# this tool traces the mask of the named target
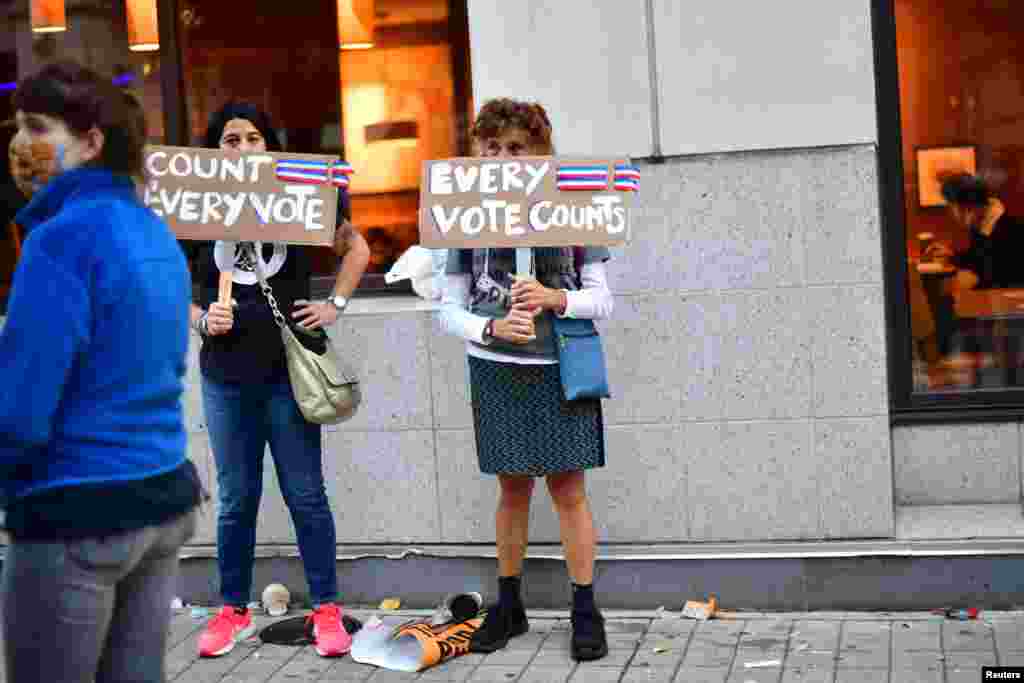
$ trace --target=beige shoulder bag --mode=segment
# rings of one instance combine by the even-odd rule
[[[270,286],[265,279],[258,257],[255,267],[262,291],[267,300],[280,331],[286,354],[290,381],[295,399],[306,421],[317,424],[337,424],[348,420],[356,413],[361,401],[361,392],[358,378],[337,356],[329,336],[323,330],[326,352],[319,354],[303,345],[289,326],[279,308]]]

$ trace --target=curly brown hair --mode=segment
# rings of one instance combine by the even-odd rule
[[[471,131],[472,136],[476,141],[498,137],[508,130],[517,128],[526,131],[532,144],[551,153],[553,149],[551,124],[545,109],[539,103],[520,101],[509,98],[496,98],[485,103],[476,119]]]

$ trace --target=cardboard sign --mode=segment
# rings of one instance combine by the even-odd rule
[[[626,159],[603,159],[539,157],[463,158],[428,161],[423,164],[419,221],[421,245],[428,248],[456,248],[621,245],[629,240],[629,209],[639,186],[639,170]]]
[[[468,653],[471,636],[482,625],[483,617],[479,617],[463,622],[449,622],[433,626],[428,618],[408,621],[375,618],[368,621],[354,637],[351,655],[354,661],[396,671],[415,672],[424,670]]]
[[[261,241],[330,246],[334,241],[339,187],[347,187],[352,168],[335,157],[309,154],[274,153],[241,154],[217,149],[151,146],[145,149],[146,183],[143,190],[143,202],[166,221],[180,240]]]

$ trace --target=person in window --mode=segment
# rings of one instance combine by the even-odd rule
[[[200,356],[204,410],[219,484],[218,553],[223,608],[208,624],[198,643],[200,656],[222,656],[255,631],[247,606],[251,598],[257,518],[262,489],[264,448],[269,445],[284,498],[292,517],[314,607],[312,616],[317,652],[322,656],[340,656],[351,648],[351,638],[342,625],[342,610],[338,603],[335,525],[324,486],[320,426],[304,420],[292,392],[282,340],[270,308],[260,288],[255,268],[261,268],[282,311],[299,332],[327,328],[338,320],[367,267],[370,249],[351,224],[347,191],[341,190],[334,249],[342,261],[332,295],[327,301],[310,301],[311,248],[277,243],[217,243],[200,246],[197,258],[202,301],[192,307],[192,323],[203,338]],[[205,147],[250,153],[282,151],[280,141],[268,114],[247,103],[230,102],[212,115],[205,137]],[[233,306],[217,304],[220,272],[233,271]]]
[[[1024,252],[1024,222],[1007,214],[1005,207],[982,178],[968,174],[959,174],[944,180],[941,187],[942,195],[947,201],[950,215],[957,224],[968,231],[969,241],[966,250],[956,252],[949,243],[936,242],[925,252],[925,257],[946,260],[958,269],[953,286],[954,290],[1024,287],[1024,270],[1021,266],[1021,257]]]
[[[15,278],[0,346],[0,495],[12,540],[3,563],[3,635],[7,680],[67,682],[162,681],[171,602],[178,579],[178,551],[193,534],[202,493],[196,469],[187,459],[181,400],[189,333],[190,281],[184,258],[169,227],[139,202],[133,178],[142,174],[144,138],[131,122],[133,114],[109,81],[72,62],[58,62],[23,80],[14,97],[19,140],[48,160],[49,180],[15,218],[30,231]]]
[[[578,660],[600,659],[608,652],[604,621],[596,605],[592,586],[596,536],[585,487],[585,470],[606,464],[602,411],[600,400],[566,401],[563,396],[551,324],[553,315],[598,319],[608,318],[614,305],[606,280],[604,263],[610,257],[606,248],[585,249],[580,264],[573,248],[534,248],[535,279],[516,280],[515,249],[454,250],[448,254],[443,286],[441,324],[447,332],[466,339],[478,460],[482,473],[497,475],[501,491],[495,520],[499,569],[497,603],[489,608],[481,628],[472,636],[471,651],[492,652],[506,646],[510,638],[527,632],[528,624],[520,592],[522,568],[527,545],[530,504],[535,477],[544,477],[558,515],[572,587],[572,656]],[[552,128],[544,108],[538,104],[499,99],[485,103],[471,133],[480,156],[493,157],[553,154]]]

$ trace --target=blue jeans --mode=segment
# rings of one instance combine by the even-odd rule
[[[321,427],[305,420],[301,414],[288,381],[264,384],[222,384],[204,377],[202,382],[204,406],[219,486],[218,553],[222,597],[226,605],[245,606],[251,598],[257,519],[262,487],[265,444],[269,444],[283,496],[291,514],[312,600],[315,605],[335,601],[337,597],[336,531],[325,489],[322,467]]]

